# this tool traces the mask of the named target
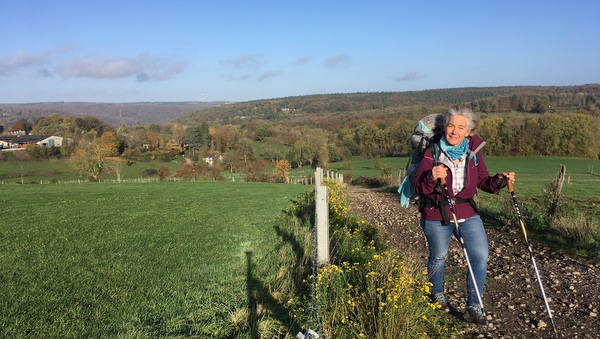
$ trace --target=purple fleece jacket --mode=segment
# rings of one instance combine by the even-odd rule
[[[496,193],[501,189],[499,175],[490,176],[484,161],[483,156],[479,150],[476,154],[477,162],[476,166],[474,158],[469,161],[466,173],[467,179],[465,186],[455,197],[452,190],[452,174],[448,168],[447,172],[446,182],[451,199],[468,199],[474,197],[478,188],[489,193]],[[420,196],[425,196],[438,201],[445,200],[440,191],[435,189],[440,183],[432,179],[431,172],[434,162],[430,147],[425,152],[423,157],[417,170],[414,184],[416,194]],[[455,204],[455,210],[457,219],[464,219],[477,214],[469,203]],[[433,206],[421,210],[421,217],[427,220],[443,221],[442,213],[437,207]],[[483,142],[477,135],[472,135],[469,141],[469,149],[474,150]],[[445,206],[448,217],[453,218],[449,208]]]

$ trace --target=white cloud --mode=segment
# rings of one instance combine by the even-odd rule
[[[127,77],[142,72],[143,68],[139,59],[118,59],[106,57],[90,57],[70,60],[63,63],[58,67],[58,72],[64,77],[98,78],[118,78]]]
[[[122,78],[134,76],[138,82],[151,81],[158,81],[170,79],[174,75],[183,71],[187,65],[183,62],[170,62],[150,57],[142,56],[134,58],[125,58],[95,57],[75,59],[67,61],[58,66],[58,71],[61,76],[65,77],[94,78]]]
[[[184,62],[178,62],[171,64],[167,64],[163,66],[155,67],[147,67],[147,69],[141,72],[136,75],[136,79],[138,82],[151,81],[160,81],[169,79],[176,74],[181,73],[185,69],[186,65]]]
[[[22,51],[17,51],[12,57],[4,58],[0,58],[0,76],[7,76],[15,72],[20,69],[29,67],[33,66],[37,66],[49,63],[49,59],[48,55],[32,55]]]

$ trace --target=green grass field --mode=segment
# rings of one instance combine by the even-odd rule
[[[515,191],[525,196],[538,197],[542,195],[542,190],[558,173],[560,164],[565,164],[567,179],[563,188],[565,195],[574,200],[595,202],[600,201],[598,194],[600,187],[600,160],[584,158],[554,157],[543,157],[486,157],[485,162],[490,174],[506,171],[512,171],[516,173]],[[360,159],[352,160],[352,169],[343,169],[343,163],[333,163],[330,167],[335,169],[340,168],[339,173],[350,174],[353,178],[361,176],[372,177],[381,175],[381,169],[374,169],[375,159]],[[394,170],[405,169],[408,158],[398,157],[400,158],[381,158],[380,163],[381,167],[388,166]],[[592,175],[589,171],[593,171],[597,175]]]
[[[225,183],[164,182],[160,183],[99,183],[32,185],[0,185],[2,225],[0,229],[0,337],[19,337],[58,338],[187,336],[227,338],[235,333],[229,318],[232,311],[248,306],[248,253],[252,254],[250,264],[262,267],[268,260],[278,239],[274,229],[277,216],[288,207],[296,196],[308,190],[311,186],[250,183]]]
[[[239,332],[230,321],[232,314],[245,314],[237,310],[248,308],[250,298],[249,283],[265,294],[263,283],[271,279],[262,268],[272,266],[273,247],[279,238],[274,230],[277,217],[297,195],[310,190],[312,186],[228,182],[73,183],[20,185],[22,172],[26,183],[77,181],[77,175],[71,171],[65,161],[23,162],[0,162],[0,187],[2,223],[0,229],[1,258],[0,263],[0,337],[146,337],[191,336],[216,338],[253,337],[251,331]],[[567,178],[563,190],[565,197],[588,209],[582,211],[597,218],[600,212],[597,195],[600,188],[600,178],[588,172],[600,170],[599,160],[544,157],[490,157],[485,159],[491,173],[510,169],[517,173],[517,189],[522,209],[538,209],[543,187],[554,178],[561,164],[567,165]],[[353,176],[380,176],[381,170],[374,169],[374,159],[360,160],[356,159],[349,170],[341,170]],[[124,179],[136,179],[146,168],[155,168],[166,163],[138,162],[124,170]],[[381,165],[399,169],[405,166],[406,158],[381,158]],[[310,176],[313,170],[307,167],[295,171],[293,175]],[[179,164],[172,162],[173,171]]]
[[[560,164],[566,164],[567,180],[564,186],[564,194],[571,199],[581,201],[600,201],[596,194],[600,189],[600,160],[583,158],[553,157],[486,157],[486,164],[491,174],[507,170],[514,171],[517,175],[517,182],[515,188],[518,193],[525,196],[538,197],[542,195],[542,188],[556,176]],[[0,162],[0,183],[42,183],[87,180],[70,168],[66,160],[53,160],[49,161],[10,161]],[[348,163],[331,163],[330,168],[340,173],[349,175],[354,178],[362,176],[367,177],[376,177],[381,175],[381,169],[375,169],[375,160],[354,158],[351,163],[351,169],[347,169]],[[168,166],[172,177],[180,163],[180,159],[168,162],[140,161],[135,162],[130,166],[123,166],[121,177],[125,180],[133,180],[142,178],[145,170],[156,169],[160,166]],[[405,169],[407,158],[399,157],[397,158],[380,158],[380,167],[387,166],[395,171]],[[315,170],[309,166],[292,170],[289,176],[293,178],[306,177],[311,177]],[[226,181],[241,181],[241,173],[230,173],[222,171]],[[116,175],[103,173],[101,179],[111,181],[116,180]],[[598,175],[590,175],[590,170]]]
[[[0,183],[40,183],[76,181],[81,180],[85,181],[87,178],[81,176],[70,167],[67,160],[62,159],[60,160],[32,161],[10,161],[0,162]],[[136,161],[130,166],[122,166],[122,178],[127,179],[132,179],[141,178],[145,170],[152,169],[156,169],[161,166],[165,166],[169,168],[172,176],[180,165],[179,158],[178,160],[167,162],[145,161]],[[101,178],[105,180],[116,180],[117,176],[114,174],[102,173]]]

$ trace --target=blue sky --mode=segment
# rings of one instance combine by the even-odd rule
[[[600,82],[600,0],[445,1],[261,1],[146,0],[62,1],[0,0],[0,103],[73,101],[113,102],[171,101],[242,101],[314,94],[421,90],[440,88],[525,85],[575,85]]]

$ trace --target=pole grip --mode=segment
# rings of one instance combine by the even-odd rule
[[[446,180],[444,176],[443,178],[439,178],[441,185],[445,185],[444,186],[446,185]]]
[[[514,188],[512,183],[511,181],[507,179],[507,188],[509,193],[510,193],[514,192]]]

